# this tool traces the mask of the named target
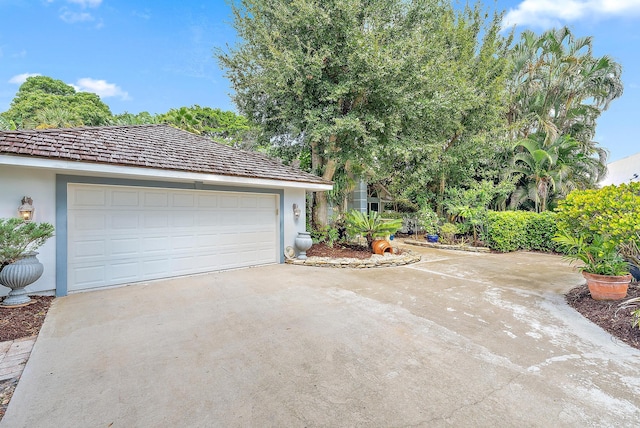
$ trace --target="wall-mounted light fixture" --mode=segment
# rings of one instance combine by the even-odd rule
[[[298,219],[300,217],[301,213],[301,211],[298,205],[294,203],[293,206],[293,212],[295,219]]]
[[[35,210],[33,206],[33,201],[31,197],[26,196],[22,198],[20,207],[18,208],[19,214],[22,219],[26,221],[32,221],[34,213]]]

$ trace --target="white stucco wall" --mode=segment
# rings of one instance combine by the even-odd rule
[[[35,208],[34,221],[39,222],[47,222],[55,225],[55,173],[40,169],[0,165],[0,218],[17,217],[21,199],[25,196],[31,197]],[[38,249],[38,258],[44,266],[44,273],[39,280],[27,287],[28,291],[32,293],[53,293],[55,289],[56,268],[55,249],[55,236]],[[11,290],[6,287],[0,285],[0,295],[4,296]]]
[[[632,181],[640,181],[640,153],[609,163],[607,166],[608,171],[606,177],[598,184],[601,186],[605,186],[613,184],[618,185],[624,183],[628,183]]]
[[[284,192],[284,245],[285,249],[290,246],[295,248],[295,239],[298,233],[306,230],[306,193],[304,189],[285,189]],[[297,204],[301,212],[299,219],[295,219],[293,212],[293,203]]]

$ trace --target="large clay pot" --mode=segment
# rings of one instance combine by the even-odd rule
[[[587,281],[587,284],[591,295],[594,300],[619,300],[625,298],[627,294],[628,286],[632,278],[631,273],[623,276],[613,276],[593,274],[585,272],[581,272]]]
[[[386,252],[393,253],[393,249],[391,245],[385,240],[374,240],[372,243],[372,249],[374,254],[377,254],[382,255]]]
[[[6,266],[0,272],[0,284],[12,289],[6,298],[0,303],[4,306],[13,306],[24,305],[32,301],[27,294],[25,287],[31,284],[40,278],[43,273],[44,267],[38,260],[36,256],[38,253],[32,252],[17,261]]]
[[[304,260],[307,259],[306,252],[313,244],[312,238],[310,236],[310,232],[299,232],[297,237],[295,239],[295,245],[299,252],[298,259]]]

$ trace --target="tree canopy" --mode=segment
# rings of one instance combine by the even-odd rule
[[[235,90],[234,99],[240,111],[250,120],[261,127],[265,139],[274,142],[296,143],[310,152],[312,170],[330,180],[359,167],[381,170],[392,163],[438,155],[460,141],[474,138],[498,120],[501,105],[494,103],[503,85],[504,55],[499,55],[506,46],[498,34],[498,16],[485,25],[484,16],[477,7],[456,12],[448,2],[433,0],[332,0],[320,2],[316,0],[242,0],[233,5],[234,26],[240,38],[238,45],[217,52],[217,56]],[[326,225],[326,195],[320,192],[316,197],[315,222]],[[480,32],[485,34],[484,42],[477,42]]]
[[[28,78],[20,87],[8,110],[2,114],[5,120],[20,128],[54,127],[67,126],[97,126],[107,124],[112,116],[109,107],[101,101],[98,95],[86,92],[78,92],[71,86],[59,80],[44,76],[33,76]]]

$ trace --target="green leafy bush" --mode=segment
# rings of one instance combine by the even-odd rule
[[[640,181],[617,186],[613,185],[594,190],[576,190],[570,193],[565,200],[559,202],[557,210],[557,220],[559,229],[575,236],[589,234],[593,236],[598,235],[608,236],[616,245],[628,240],[640,232]]]
[[[526,227],[528,212],[520,211],[506,211],[502,212],[488,211],[486,219],[486,235],[484,239],[486,245],[493,249],[504,252],[508,252],[526,248]]]
[[[558,230],[557,226],[556,213],[549,211],[538,213],[531,213],[527,215],[527,220],[525,228],[526,246],[527,249],[550,252],[557,250],[557,244],[553,239]]]
[[[493,249],[504,252],[523,250],[554,251],[558,245],[552,240],[557,231],[556,216],[553,212],[538,213],[526,211],[488,211],[486,219],[486,227],[483,239],[486,245]]]
[[[443,243],[452,244],[455,240],[455,236],[459,233],[459,229],[457,225],[453,223],[445,223],[440,226],[440,236]]]

